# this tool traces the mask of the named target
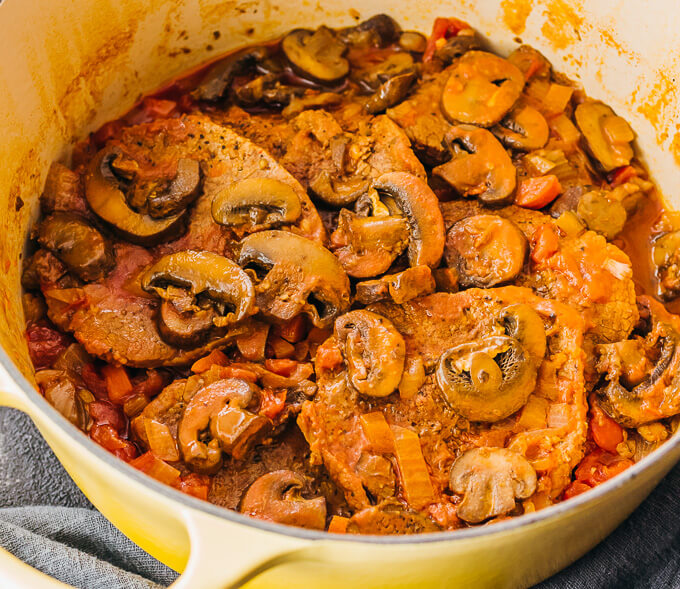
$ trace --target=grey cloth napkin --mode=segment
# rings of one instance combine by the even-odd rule
[[[0,544],[24,561],[64,582],[83,589],[155,589],[169,585],[176,577],[175,573],[154,559],[127,539],[96,511],[67,475],[28,417],[14,410],[0,409]],[[680,587],[680,466],[677,466],[666,478],[643,505],[605,541],[573,565],[538,586],[537,589],[616,589],[620,588],[651,589]]]

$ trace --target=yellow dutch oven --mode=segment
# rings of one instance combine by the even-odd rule
[[[680,184],[680,100],[674,77],[680,73],[680,40],[674,23],[675,0],[501,0],[429,0],[425,3],[401,0],[372,0],[369,8],[351,0],[335,0],[323,6],[313,0],[73,0],[67,3],[30,0],[0,0],[0,344],[0,403],[28,413],[71,476],[96,507],[134,542],[170,567],[183,572],[174,589],[213,589],[231,587],[389,587],[526,587],[560,570],[603,539],[640,503],[680,457],[680,441],[677,436],[635,466],[592,491],[542,511],[492,525],[450,533],[385,538],[330,535],[256,521],[187,496],[150,479],[107,453],[66,421],[35,390],[24,337],[19,280],[22,253],[28,229],[37,214],[37,199],[52,159],[68,160],[69,146],[105,122],[121,115],[143,94],[190,67],[240,45],[272,38],[296,26],[347,25],[355,19],[386,11],[406,27],[427,31],[436,16],[458,16],[492,39],[500,52],[509,52],[520,38],[542,50],[557,68],[583,84],[591,96],[602,99],[627,118],[639,133],[638,146],[662,189],[673,205],[673,189]],[[0,573],[4,587],[39,588],[64,586],[0,551]]]

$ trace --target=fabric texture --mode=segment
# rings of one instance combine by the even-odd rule
[[[0,409],[0,544],[24,561],[64,582],[83,589],[155,589],[167,586],[176,578],[176,574],[147,554],[117,531],[89,502],[67,475],[28,417],[14,410]],[[535,589],[651,589],[680,587],[680,465],[666,477],[643,505],[606,540],[573,565],[539,585]]]

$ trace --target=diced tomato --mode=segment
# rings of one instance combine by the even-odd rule
[[[594,443],[601,448],[613,454],[616,454],[618,445],[624,441],[624,432],[622,427],[607,415],[603,411],[596,402],[592,402],[590,412],[590,427]]]
[[[102,400],[108,399],[108,393],[105,379],[101,376],[93,364],[85,364],[82,369],[81,376],[87,388],[97,399]]]
[[[66,335],[59,332],[47,326],[34,323],[30,323],[26,331],[26,336],[28,347],[30,357],[36,369],[41,369],[50,367],[57,359],[62,352],[67,348],[70,343],[70,338]]]
[[[627,165],[618,168],[614,170],[609,174],[608,179],[609,183],[612,187],[616,187],[623,184],[627,182],[634,177],[637,176],[637,172],[633,166]]]
[[[583,482],[594,487],[610,479],[633,465],[633,461],[616,454],[610,453],[602,449],[598,449],[585,456],[575,471],[576,480]]]
[[[210,369],[213,365],[226,366],[229,360],[225,354],[218,350],[213,350],[210,354],[196,361],[191,367],[192,372],[197,373],[201,373]]]
[[[137,449],[132,443],[122,438],[113,426],[108,424],[94,424],[90,430],[90,437],[101,446],[118,457],[128,462],[134,459],[137,455]]]
[[[423,55],[423,62],[426,63],[432,60],[438,46],[438,42],[443,39],[448,39],[452,37],[457,36],[460,31],[471,28],[467,23],[455,18],[440,18],[435,19],[432,32],[427,42],[426,48]]]
[[[515,199],[515,204],[524,208],[539,209],[544,207],[555,199],[558,195],[562,193],[562,188],[558,178],[554,175],[546,175],[546,176],[527,178],[521,181],[518,187]]]
[[[187,494],[203,500],[207,500],[211,484],[211,478],[206,475],[202,475],[194,473],[189,473],[189,474],[182,476],[175,485],[177,489]]]
[[[141,377],[137,377],[133,379],[133,390],[136,395],[141,395],[147,398],[152,398],[159,394],[165,385],[166,381],[162,374],[158,371],[154,369],[150,369]]]
[[[262,392],[260,408],[259,412],[260,414],[273,420],[282,412],[285,406],[286,390],[277,392],[268,388],[264,388]]]
[[[298,366],[298,362],[294,360],[281,358],[282,359],[266,359],[264,363],[266,369],[279,375],[285,377],[289,377],[294,374]]]
[[[340,366],[343,362],[342,354],[334,342],[330,341],[319,346],[316,353],[315,361],[317,370],[333,370]]]
[[[180,480],[180,471],[158,458],[150,451],[143,454],[130,462],[130,465],[150,476],[166,484],[173,486]]]
[[[122,406],[128,398],[133,394],[133,386],[125,368],[121,366],[107,365],[102,368],[102,373],[105,380],[109,399],[114,403]]]
[[[98,400],[88,404],[88,412],[96,424],[103,425],[110,425],[118,432],[124,432],[127,428],[127,421],[120,408],[115,406],[109,402]]]
[[[304,315],[297,315],[297,316],[279,326],[277,330],[280,337],[289,342],[294,344],[300,342],[306,337],[307,331],[307,323]]]
[[[563,498],[566,499],[579,495],[584,492],[590,490],[592,487],[581,481],[574,481],[568,486],[563,493]]]
[[[538,226],[532,235],[531,240],[531,259],[535,262],[540,263],[544,262],[554,255],[559,250],[559,238],[553,223],[545,223]]]

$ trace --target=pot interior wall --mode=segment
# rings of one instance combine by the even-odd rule
[[[0,7],[0,191],[0,343],[27,377],[32,374],[24,337],[19,282],[22,254],[28,229],[37,212],[37,198],[52,159],[67,161],[70,145],[105,122],[122,114],[145,92],[149,92],[182,71],[240,45],[274,37],[289,29],[298,26],[345,25],[379,12],[388,12],[406,27],[427,32],[436,16],[458,16],[493,38],[497,48],[506,53],[516,46],[519,38],[543,51],[559,70],[582,83],[590,95],[604,100],[629,119],[639,134],[638,145],[669,202],[680,205],[672,191],[680,180],[680,99],[675,92],[674,72],[680,71],[680,44],[671,15],[674,11],[674,0],[586,2],[582,0],[432,0],[424,4],[395,0],[374,0],[369,11],[361,11],[361,3],[339,0],[321,8],[317,2],[273,0],[213,0],[153,1],[113,0],[54,2],[31,0],[7,0]]]

